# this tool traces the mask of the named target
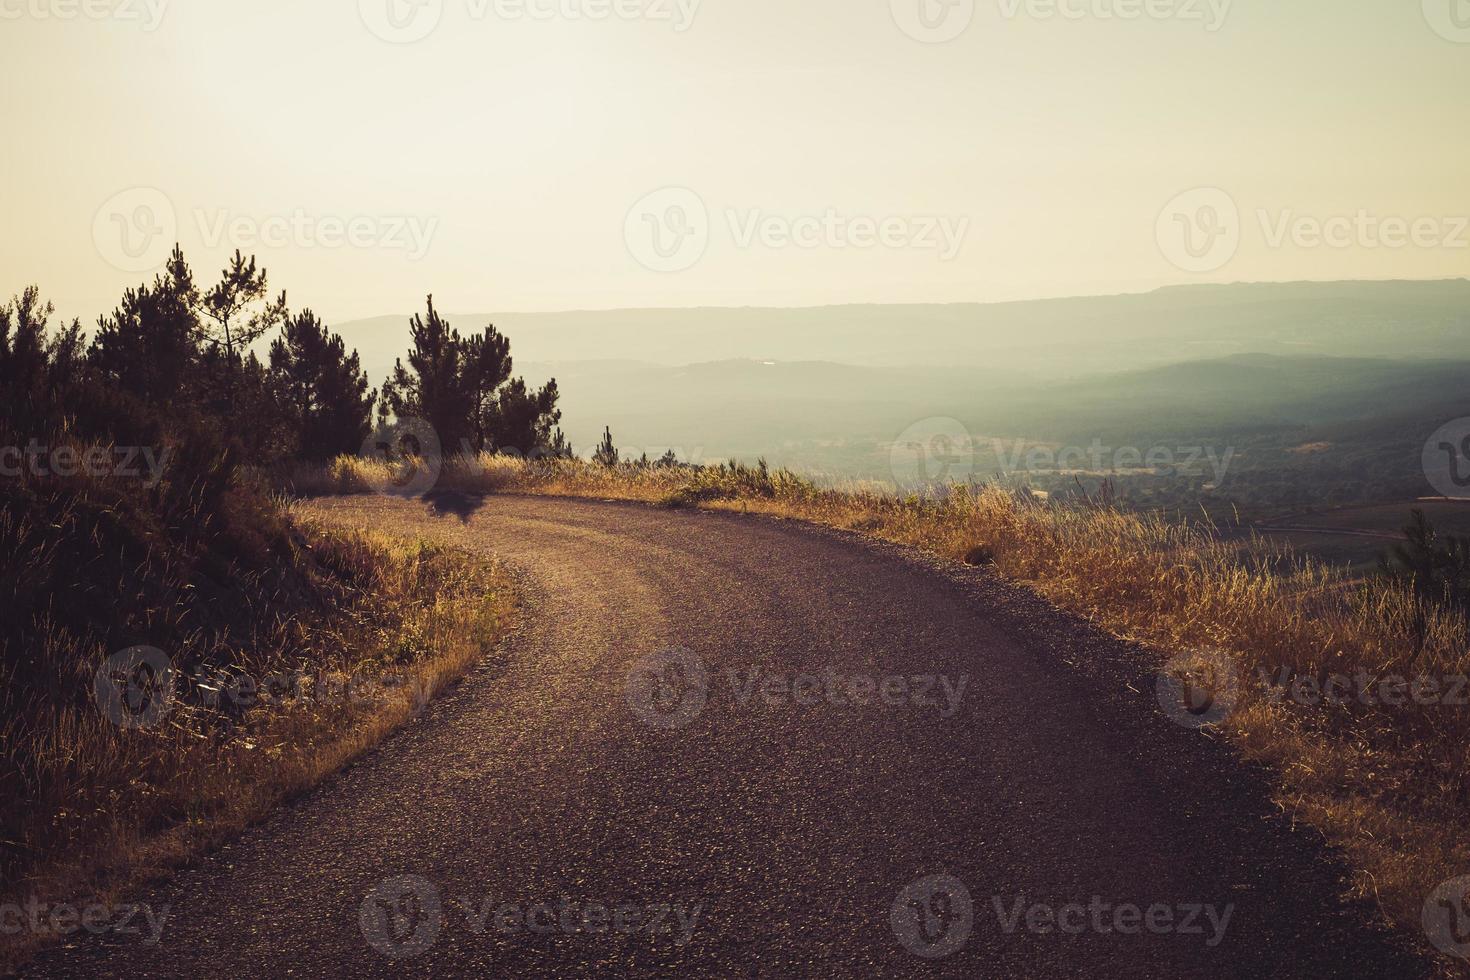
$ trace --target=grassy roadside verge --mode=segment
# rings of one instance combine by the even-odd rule
[[[1277,803],[1340,849],[1353,870],[1352,894],[1375,900],[1387,920],[1432,953],[1420,920],[1442,883],[1470,872],[1470,835],[1463,829],[1470,788],[1470,763],[1463,749],[1470,734],[1470,708],[1451,689],[1470,669],[1470,640],[1464,619],[1420,604],[1408,591],[1385,583],[1354,581],[1345,571],[1273,552],[1264,542],[1247,549],[1219,543],[1203,529],[1143,518],[1104,507],[1052,505],[1000,487],[955,488],[943,495],[902,499],[863,490],[825,490],[794,474],[740,466],[694,469],[484,458],[446,460],[436,487],[475,493],[507,492],[616,499],[764,513],[850,530],[957,560],[984,563],[1115,634],[1159,650],[1160,664],[1187,650],[1215,671],[1203,681],[1229,710],[1209,727],[1230,737],[1245,757],[1266,763],[1275,771]],[[324,469],[295,474],[297,492],[354,494],[389,478],[380,466],[345,457]],[[1395,679],[1429,679],[1437,684],[1428,700],[1397,689]],[[1323,696],[1336,679],[1347,680],[1346,697]],[[1463,965],[1441,955],[1444,971]]]
[[[515,614],[510,582],[500,569],[480,557],[415,539],[332,530],[295,515],[281,518],[290,546],[281,559],[293,573],[271,584],[245,576],[233,579],[244,593],[225,598],[256,606],[252,619],[269,621],[246,634],[235,621],[219,629],[158,630],[172,638],[140,672],[132,658],[118,663],[112,647],[55,630],[44,645],[57,650],[53,692],[38,684],[27,697],[7,699],[2,773],[19,793],[5,822],[5,864],[0,903],[110,906],[129,891],[225,840],[356,758],[414,715],[440,690],[460,677],[508,630]],[[55,929],[24,929],[0,937],[0,974],[57,938]],[[11,527],[12,537],[44,539],[44,529]],[[97,691],[121,692],[112,702]]]

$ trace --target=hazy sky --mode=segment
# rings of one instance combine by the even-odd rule
[[[142,278],[176,236],[198,270],[213,272],[236,243],[257,253],[292,300],[338,319],[414,309],[431,289],[444,309],[496,311],[611,307],[985,300],[1132,290],[1202,280],[1440,277],[1470,275],[1470,126],[1470,0],[825,0],[0,0],[0,117],[8,124],[0,290],[37,282],[63,312],[91,319]]]

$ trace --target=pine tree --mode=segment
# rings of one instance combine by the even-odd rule
[[[83,346],[80,322],[75,320],[52,336],[47,323],[55,308],[49,303],[41,303],[38,290],[33,285],[0,309],[0,389],[7,393],[0,403],[0,415],[13,436],[34,432],[58,414],[56,410],[66,399],[66,393],[82,380]]]
[[[573,450],[560,427],[555,427],[551,432],[550,438],[542,453],[542,458],[553,459],[572,459],[574,454]]]
[[[379,415],[389,412],[399,419],[417,418],[427,422],[434,430],[442,446],[457,447],[473,437],[475,397],[465,370],[465,344],[458,334],[435,310],[431,294],[427,304],[427,318],[416,314],[411,322],[412,348],[409,352],[407,367],[400,358],[383,389],[383,403]]]
[[[610,431],[610,427],[605,427],[605,434],[593,457],[593,462],[605,466],[616,466],[619,462],[619,451],[615,446]]]
[[[430,423],[444,447],[466,447],[475,452],[512,452],[525,456],[570,455],[563,436],[557,429],[562,414],[557,407],[559,393],[555,380],[532,392],[521,378],[511,378],[512,362],[509,340],[492,326],[465,340],[436,312],[430,295],[427,318],[416,316],[411,325],[412,348],[406,365],[399,359],[379,401],[379,418],[420,418]]]
[[[546,456],[560,436],[558,427],[562,412],[556,407],[560,392],[554,378],[539,390],[530,391],[522,378],[514,378],[503,387],[496,398],[494,414],[490,420],[490,436],[497,452],[513,452],[527,457]]]
[[[245,460],[258,465],[272,465],[294,456],[297,448],[295,424],[289,406],[282,377],[264,364],[253,350],[242,359],[236,371],[232,395],[234,414],[220,420],[222,431],[229,440],[243,451]],[[360,442],[353,450],[360,448]]]
[[[500,409],[498,392],[510,377],[512,367],[509,340],[491,324],[481,334],[470,337],[465,344],[465,360],[466,382],[473,403],[471,408],[472,448],[478,453],[499,445],[496,436],[496,422]]]
[[[145,403],[181,405],[186,412],[192,412],[199,387],[199,319],[192,305],[196,292],[191,272],[177,246],[163,271],[153,282],[126,291],[120,304],[110,316],[100,318],[88,358],[104,380]]]
[[[1412,625],[1418,645],[1421,649],[1427,636],[1427,608],[1444,608],[1470,617],[1470,538],[1441,533],[1432,524],[1421,509],[1412,509],[1410,523],[1403,530],[1404,542],[1392,547],[1380,561],[1380,570],[1392,581],[1411,591],[1418,600]]]
[[[318,462],[358,451],[369,433],[373,402],[377,398],[360,366],[358,352],[347,353],[341,336],[331,333],[310,309],[289,318],[270,350],[270,370],[278,382],[292,447],[300,458]]]
[[[197,335],[201,344],[205,365],[216,385],[216,413],[230,417],[237,413],[236,396],[245,368],[246,354],[254,343],[284,322],[287,316],[285,292],[274,301],[267,299],[267,272],[259,268],[253,256],[246,261],[238,248],[217,284],[203,294],[192,289],[185,295],[198,319]],[[175,256],[181,265],[183,257],[176,246]]]

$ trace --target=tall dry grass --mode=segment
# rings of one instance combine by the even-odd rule
[[[1470,706],[1384,703],[1311,704],[1282,695],[1279,683],[1341,675],[1365,679],[1371,695],[1392,675],[1451,679],[1470,673],[1470,640],[1464,619],[1440,609],[1421,610],[1406,589],[1352,579],[1342,570],[1283,554],[1261,540],[1244,549],[1219,542],[1209,529],[1090,505],[1057,505],[1002,487],[954,487],[939,495],[898,497],[868,488],[823,489],[793,473],[739,465],[699,468],[595,465],[580,461],[537,461],[487,456],[447,460],[436,487],[471,493],[521,493],[609,498],[767,513],[845,529],[962,561],[986,564],[1119,636],[1148,644],[1162,659],[1185,650],[1221,651],[1242,684],[1236,708],[1220,725],[1246,757],[1268,763],[1276,774],[1278,801],[1340,848],[1355,871],[1354,892],[1375,898],[1390,921],[1417,936],[1423,902],[1441,881],[1470,871],[1470,836],[1462,828],[1470,795]],[[358,493],[387,479],[380,464],[346,457],[323,469],[297,473],[296,491]],[[1423,646],[1416,641],[1416,612],[1428,616]]]

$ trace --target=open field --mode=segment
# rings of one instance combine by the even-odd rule
[[[1422,510],[1435,526],[1447,532],[1457,534],[1470,534],[1470,501],[1448,500],[1440,498],[1422,498],[1406,502],[1337,508],[1318,511],[1270,522],[1274,524],[1286,524],[1385,534],[1398,538],[1412,509]]]
[[[1422,510],[1433,525],[1445,533],[1470,536],[1470,502],[1427,498],[1399,503],[1347,507],[1307,512],[1264,521],[1227,537],[1238,541],[1256,534],[1301,556],[1309,556],[1330,564],[1349,566],[1360,573],[1376,569],[1382,555],[1394,544],[1403,540],[1403,529],[1409,522],[1412,509]]]

